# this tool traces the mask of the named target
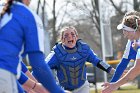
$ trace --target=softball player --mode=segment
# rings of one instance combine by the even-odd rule
[[[18,77],[20,76],[21,68],[20,64],[21,60],[21,51],[23,47],[26,54],[28,54],[30,63],[35,74],[39,82],[41,82],[45,88],[49,90],[52,93],[64,93],[64,91],[56,85],[55,81],[49,68],[48,65],[45,64],[44,57],[44,53],[43,55],[44,49],[44,38],[43,26],[41,21],[39,17],[26,6],[20,2],[18,2],[22,0],[16,0],[16,2],[13,2],[13,0],[0,0],[0,48],[0,93],[18,93],[17,88],[17,84],[16,82]]]

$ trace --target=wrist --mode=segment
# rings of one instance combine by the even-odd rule
[[[112,85],[115,89],[116,90],[120,87],[118,83],[116,82],[111,83]]]
[[[114,74],[116,70],[113,68],[111,68],[110,73],[110,74]]]

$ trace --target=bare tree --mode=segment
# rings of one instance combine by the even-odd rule
[[[66,13],[68,4],[70,3],[68,2],[64,2],[60,3],[62,4],[60,8],[58,9],[56,9],[57,0],[53,0],[53,2],[52,9],[49,9],[53,12],[52,13],[53,18],[51,20],[50,18],[48,24],[49,22],[49,28],[48,28],[52,37],[51,38],[51,47],[53,47],[57,41],[58,37],[58,32],[60,29],[60,27],[61,29],[64,22],[64,20]],[[60,13],[63,12],[63,14]]]
[[[54,46],[56,42],[57,38],[55,37],[57,36],[56,31],[56,7],[55,9],[56,5],[56,0],[53,0],[53,11],[52,9],[53,17],[53,22],[52,26],[53,30],[52,29],[53,37],[52,42],[52,46]]]
[[[87,1],[83,0],[77,1],[79,0],[69,0],[69,1],[71,4],[72,9],[67,12],[68,17],[71,19],[69,23],[71,22],[75,22],[75,24],[74,24],[80,31],[79,30],[80,34],[80,35],[84,40],[89,42],[90,46],[92,46],[92,48],[96,51],[98,52],[95,52],[101,56],[102,52],[101,51],[101,33],[100,28],[99,11],[99,5],[98,1],[100,0],[89,0]],[[105,12],[107,11],[102,11]],[[81,25],[83,26],[80,26]]]

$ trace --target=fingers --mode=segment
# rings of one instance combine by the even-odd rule
[[[36,92],[32,90],[31,90],[27,93],[38,93]]]
[[[102,85],[100,86],[105,87],[106,87],[110,85],[111,84],[107,82],[105,83]]]
[[[105,83],[101,86],[104,87],[104,88],[101,93],[112,93],[112,88],[111,90],[110,83],[108,82]]]
[[[72,93],[72,92],[65,90],[65,93]]]
[[[111,91],[107,90],[102,90],[101,93],[113,93]]]
[[[107,86],[109,85],[107,84],[104,89],[103,89],[101,93],[112,93],[112,91],[111,87]]]

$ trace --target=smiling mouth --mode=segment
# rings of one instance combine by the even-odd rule
[[[72,44],[74,41],[75,40],[72,40],[68,41],[68,44]]]

